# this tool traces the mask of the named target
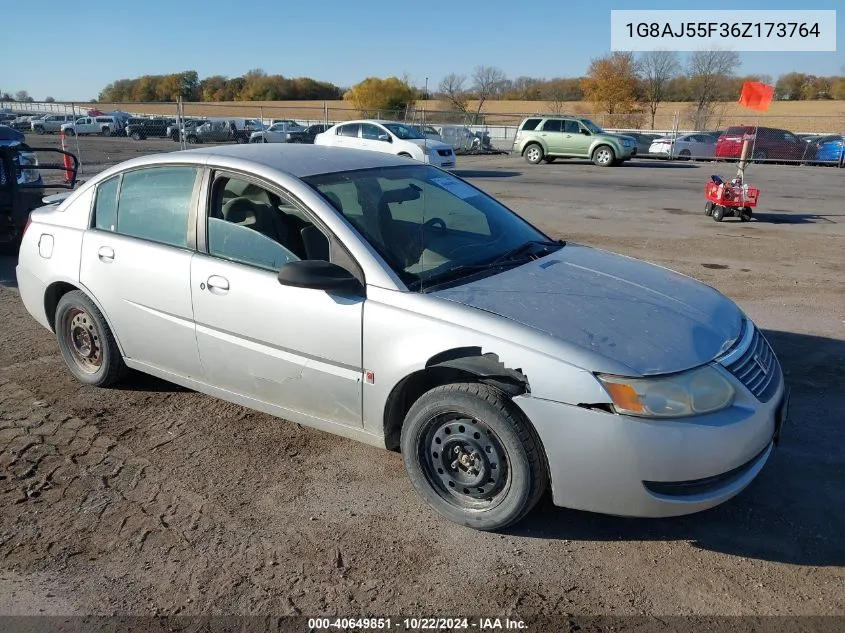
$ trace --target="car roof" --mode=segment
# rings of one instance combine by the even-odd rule
[[[197,163],[213,162],[214,157],[234,159],[273,169],[300,178],[326,173],[403,165],[408,164],[408,159],[390,154],[365,150],[304,144],[251,144],[246,144],[214,146],[149,155],[132,160],[133,166],[176,163],[185,158],[195,159]]]

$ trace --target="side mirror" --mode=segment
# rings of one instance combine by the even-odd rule
[[[378,136],[378,140],[386,142],[392,142],[390,136],[388,135],[384,134]]]
[[[581,134],[588,136],[592,134],[591,133],[588,129],[584,128],[581,128]]]
[[[281,285],[319,290],[337,294],[352,295],[361,295],[363,290],[360,281],[346,269],[336,264],[321,260],[302,260],[288,263],[281,267],[278,274],[278,280]]]

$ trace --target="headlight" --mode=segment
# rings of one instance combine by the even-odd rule
[[[40,178],[40,173],[35,169],[30,168],[38,165],[37,157],[31,153],[21,152],[19,155],[19,162],[21,170],[21,184],[27,184],[35,182]]]
[[[663,418],[673,418],[693,416],[722,410],[732,404],[735,396],[735,389],[718,370],[708,365],[697,369],[672,375],[643,378],[635,378],[599,374],[597,377],[611,397],[615,411],[621,414],[644,417]]]

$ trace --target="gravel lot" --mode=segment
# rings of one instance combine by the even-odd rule
[[[53,337],[26,315],[15,290],[13,257],[0,260],[0,526],[0,614],[208,614],[459,615],[608,614],[845,615],[845,245],[844,169],[752,165],[746,178],[763,189],[756,221],[716,223],[704,215],[703,187],[710,173],[732,176],[734,168],[722,164],[637,161],[605,170],[574,160],[533,167],[513,156],[460,157],[457,173],[495,195],[552,234],[650,260],[712,284],[737,302],[766,330],[793,387],[792,415],[781,445],[756,482],[735,500],[706,513],[670,520],[632,520],[557,509],[547,500],[510,534],[483,534],[448,524],[422,505],[405,477],[399,455],[364,446],[140,376],[116,390],[94,390],[75,383],[64,368]],[[171,141],[80,138],[85,178],[105,166],[145,152],[177,149]],[[38,137],[32,145],[57,145],[56,137]]]

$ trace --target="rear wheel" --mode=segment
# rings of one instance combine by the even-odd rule
[[[526,161],[531,164],[539,164],[544,158],[544,152],[541,146],[535,143],[531,143],[524,150],[523,154]]]
[[[45,129],[41,126],[36,126],[34,129],[34,130],[37,134],[41,135],[45,134]]]
[[[713,212],[715,204],[711,201],[707,201],[705,205],[705,215],[707,216],[711,216]]]
[[[765,150],[755,150],[753,153],[753,161],[757,163],[762,163],[766,161],[768,157]]]
[[[479,530],[498,530],[518,522],[534,507],[547,488],[548,476],[545,457],[533,427],[502,392],[482,384],[459,383],[435,387],[421,396],[409,410],[400,436],[403,460],[413,486],[423,499],[439,513],[450,521]]]
[[[100,311],[87,295],[77,289],[61,296],[57,307],[54,326],[61,354],[69,370],[79,381],[89,385],[102,387],[110,385],[122,379],[128,371],[114,337]]]
[[[100,135],[103,136],[110,136],[111,132],[110,128],[104,126],[101,130]]]
[[[691,154],[690,150],[686,149],[685,149],[680,152],[679,157],[682,160],[690,160],[691,158]]]
[[[751,208],[747,207],[743,207],[740,211],[740,220],[743,222],[749,222],[752,216],[752,212]]]
[[[592,160],[595,165],[602,167],[609,167],[614,165],[616,159],[615,154],[612,148],[606,145],[601,145],[595,149],[592,156]]]
[[[71,128],[69,128],[64,131],[65,135],[70,136],[74,136],[75,134],[75,130]]]
[[[131,134],[131,138],[136,141],[138,141],[142,140],[142,137],[140,133],[136,131]]]

